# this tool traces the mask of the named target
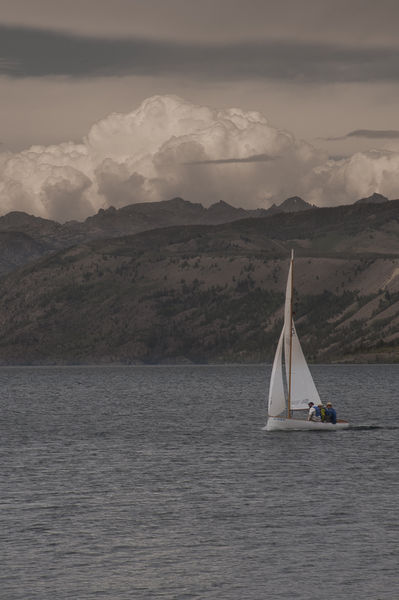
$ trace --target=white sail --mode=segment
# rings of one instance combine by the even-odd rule
[[[270,382],[268,410],[269,415],[277,416],[286,410],[286,404],[283,381],[282,358],[282,353],[284,334],[284,327],[283,327],[278,344],[273,364]]]
[[[308,409],[308,402],[312,401],[317,406],[320,402],[320,398],[311,374],[302,350],[298,336],[297,336],[294,322],[292,322],[292,351],[291,374],[291,410]]]
[[[312,401],[316,405],[320,403],[320,398],[315,385],[301,347],[292,316],[292,294],[293,296],[292,280],[293,256],[292,255],[286,289],[286,296],[284,320],[284,326],[285,334],[284,338],[285,352],[285,362],[288,392],[290,396],[290,406],[291,410],[298,410],[308,408],[308,402]]]

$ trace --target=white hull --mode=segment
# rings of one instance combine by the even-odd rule
[[[335,431],[349,428],[349,423],[345,421],[339,421],[335,424],[329,423],[310,421],[296,418],[274,417],[269,417],[266,425],[263,429],[267,431],[278,431],[301,430]]]

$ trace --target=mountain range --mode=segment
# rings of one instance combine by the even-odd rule
[[[157,228],[181,225],[216,225],[247,218],[261,218],[280,213],[300,212],[318,208],[295,196],[287,199],[278,206],[274,204],[268,209],[247,210],[234,207],[223,201],[214,204],[207,208],[179,198],[161,202],[132,204],[118,209],[111,207],[99,210],[97,214],[89,217],[83,222],[70,221],[63,224],[22,212],[14,211],[0,217],[0,275],[9,272],[28,261],[57,250],[96,239],[129,235]],[[377,203],[384,196],[374,194],[371,198],[359,200],[360,203],[373,202],[378,195]]]
[[[295,308],[297,325],[307,356],[316,361],[397,361],[399,345],[399,201],[374,195],[348,206],[315,208],[295,196],[276,209],[248,211],[219,202],[207,209],[178,198],[161,203],[132,205],[123,208],[102,210],[82,223],[70,222],[63,224],[16,212],[0,218],[0,267],[3,272],[0,290],[0,361],[4,364],[183,362],[265,361],[272,358],[281,323],[289,252],[292,247],[296,253]]]

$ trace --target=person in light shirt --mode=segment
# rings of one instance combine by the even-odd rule
[[[313,421],[320,422],[321,420],[320,414],[320,410],[319,408],[315,406],[313,402],[308,402],[309,409],[307,421]]]

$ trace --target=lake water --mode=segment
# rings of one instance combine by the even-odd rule
[[[334,600],[391,600],[399,596],[398,574],[398,409],[399,365],[317,366],[311,368],[323,398],[332,400],[340,417],[350,420],[355,427],[342,432],[263,432],[266,419],[265,399],[271,367],[255,366],[210,366],[1,368],[0,459],[0,530],[2,553],[0,568],[0,597],[6,600],[166,599],[255,600],[265,599]]]

